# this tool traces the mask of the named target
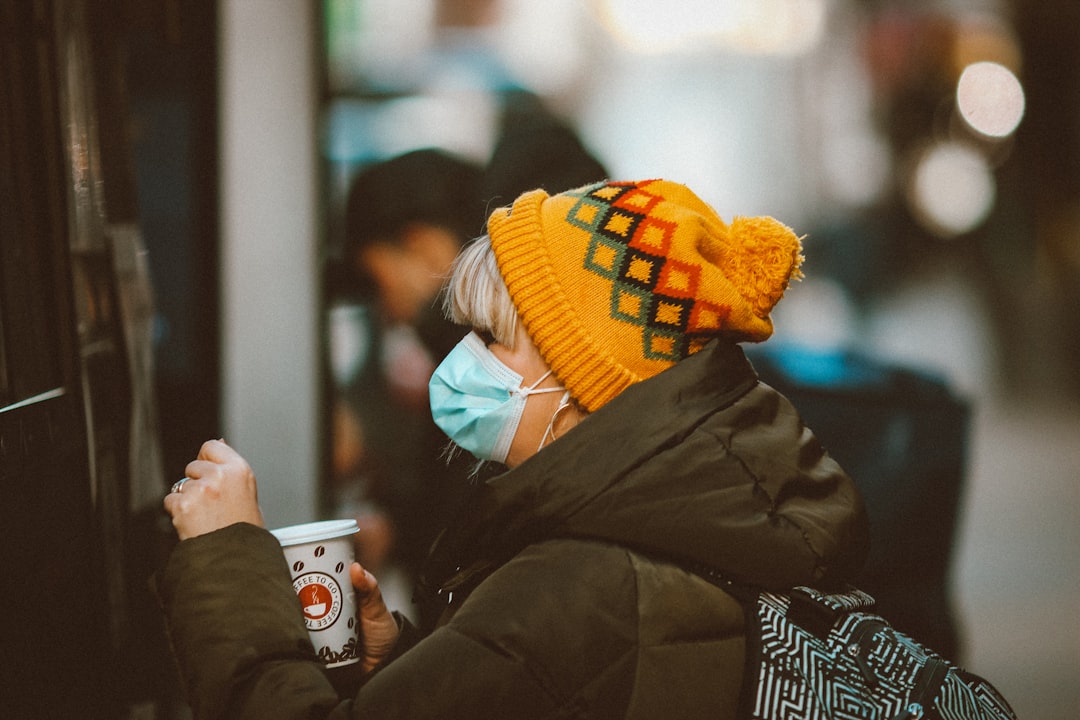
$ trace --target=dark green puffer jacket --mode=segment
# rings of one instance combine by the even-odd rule
[[[460,520],[442,536],[429,560],[424,580],[448,601],[445,621],[418,642],[405,633],[392,659],[341,698],[315,660],[283,557],[269,532],[243,524],[179,543],[160,579],[159,591],[190,700],[199,718],[645,718],[734,718],[744,662],[743,617],[737,600],[664,558],[706,565],[737,581],[774,588],[844,579],[861,564],[866,536],[865,514],[854,484],[825,453],[786,400],[758,380],[739,347],[719,341],[662,374],[634,386],[522,465],[474,488]]]

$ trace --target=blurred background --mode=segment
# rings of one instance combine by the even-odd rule
[[[805,236],[806,279],[792,286],[776,313],[776,335],[757,354],[763,374],[821,422],[823,438],[867,491],[889,534],[876,562],[893,579],[932,575],[948,623],[947,646],[970,669],[991,678],[1026,720],[1074,719],[1080,710],[1080,627],[1073,621],[1080,583],[1080,6],[1075,0],[405,0],[33,0],[1,0],[0,243],[0,532],[14,559],[4,580],[0,701],[41,718],[70,710],[49,688],[72,687],[83,717],[186,718],[147,581],[172,543],[159,499],[207,437],[223,437],[253,462],[271,527],[349,513],[364,520],[366,551],[385,566],[387,588],[407,606],[414,551],[443,509],[430,467],[410,459],[431,454],[421,396],[437,354],[420,318],[397,315],[370,248],[394,234],[380,213],[439,185],[433,166],[402,176],[365,174],[405,152],[435,149],[456,162],[449,188],[474,188],[457,235],[480,235],[486,213],[532,186],[564,191],[571,179],[663,177],[690,185],[723,216],[772,214]],[[377,191],[356,199],[362,177]]]

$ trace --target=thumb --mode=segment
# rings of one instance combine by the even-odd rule
[[[365,604],[377,598],[381,598],[381,593],[378,586],[378,582],[374,575],[362,567],[359,562],[353,562],[350,568],[350,581],[360,597],[360,604]]]

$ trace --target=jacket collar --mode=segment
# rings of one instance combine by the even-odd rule
[[[517,467],[471,488],[456,523],[445,531],[436,542],[423,573],[425,586],[439,586],[449,577],[473,565],[486,566],[504,561],[530,543],[550,535],[559,524],[608,489],[613,482],[665,447],[676,445],[689,431],[718,409],[729,405],[757,384],[757,376],[739,345],[717,339],[701,351],[652,378],[633,385],[552,444]]]

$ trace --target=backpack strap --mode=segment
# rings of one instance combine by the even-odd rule
[[[800,585],[786,592],[790,599],[790,604],[787,615],[793,622],[803,627],[818,638],[824,641],[837,622],[848,613],[867,611],[875,606],[875,600],[865,592],[852,587],[847,588],[843,592],[825,593],[820,590]]]
[[[926,710],[933,707],[935,697],[940,690],[951,666],[942,657],[930,656],[922,667],[917,676],[911,692],[908,705],[901,714],[897,716],[896,720],[919,720],[925,716]]]

